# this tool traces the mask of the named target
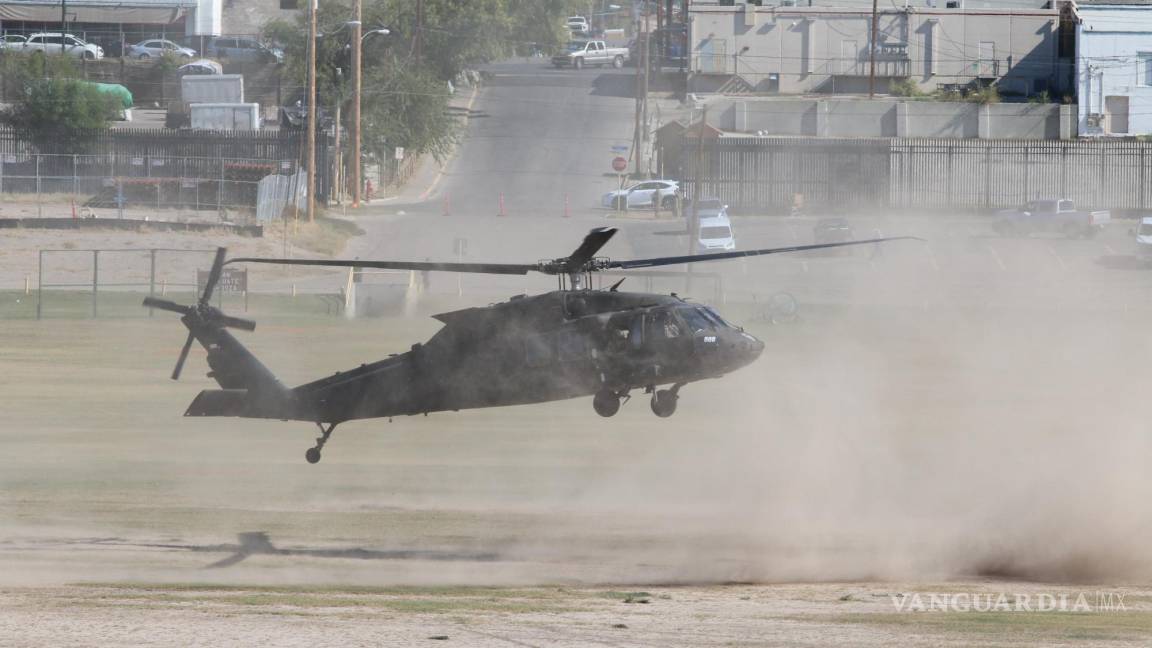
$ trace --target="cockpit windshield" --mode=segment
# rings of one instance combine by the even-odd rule
[[[695,307],[679,308],[678,312],[692,333],[703,330],[711,330],[715,328],[714,324],[704,313],[701,309]]]
[[[719,315],[715,310],[709,307],[701,307],[701,312],[712,321],[713,321],[718,328],[734,328],[722,318]]]

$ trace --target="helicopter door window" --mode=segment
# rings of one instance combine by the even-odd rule
[[[679,337],[683,332],[681,323],[671,311],[657,311],[652,318],[652,326],[650,330],[654,338],[659,339],[670,339]]]

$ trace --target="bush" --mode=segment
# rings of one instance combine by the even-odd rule
[[[77,153],[85,151],[99,130],[107,128],[119,109],[116,97],[100,92],[94,85],[78,79],[62,78],[30,79],[24,83],[24,92],[2,115],[3,122],[18,132],[27,134],[38,150]]]
[[[916,83],[911,78],[902,78],[891,82],[889,88],[889,94],[898,97],[917,97],[923,94]]]

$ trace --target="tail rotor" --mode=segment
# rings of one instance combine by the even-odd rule
[[[178,304],[169,300],[147,297],[143,301],[143,306],[182,314],[181,320],[190,331],[178,357],[171,379],[178,380],[190,350],[199,330],[209,327],[217,328],[224,327],[250,331],[255,331],[256,323],[250,320],[228,316],[210,305],[212,295],[221,276],[226,254],[226,248],[221,247],[216,250],[216,255],[202,294],[196,305],[189,306]]]

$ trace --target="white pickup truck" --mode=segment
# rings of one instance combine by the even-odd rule
[[[594,40],[588,41],[569,41],[564,50],[552,57],[552,63],[558,68],[569,66],[575,69],[580,69],[587,65],[603,66],[608,65],[620,69],[629,56],[629,50],[625,48],[607,48],[604,41]]]
[[[1110,222],[1110,211],[1089,211],[1077,210],[1072,200],[1061,199],[1057,200],[1033,200],[1016,209],[997,212],[994,227],[998,233],[1006,236],[1027,235],[1037,232],[1059,232],[1070,238],[1092,238]]]

